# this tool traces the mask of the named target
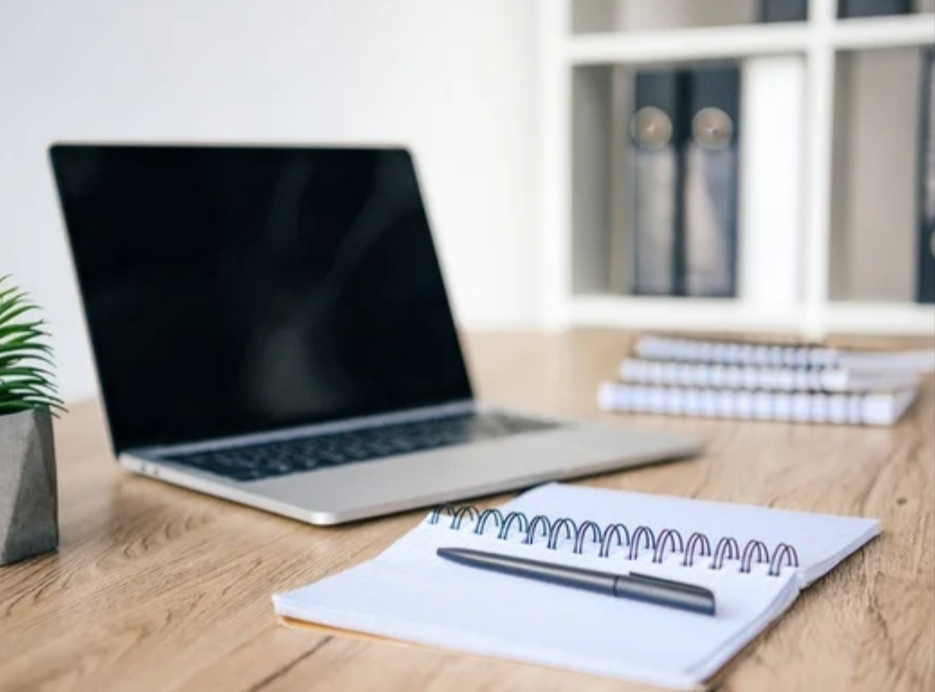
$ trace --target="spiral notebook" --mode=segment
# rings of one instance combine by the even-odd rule
[[[633,350],[635,356],[642,359],[749,366],[836,368],[858,371],[871,371],[875,373],[921,374],[935,371],[935,349],[925,349],[894,351],[834,348],[819,344],[789,344],[675,337],[649,335],[639,338]]]
[[[619,376],[622,381],[635,384],[682,387],[721,388],[740,390],[759,390],[786,392],[865,393],[871,391],[888,391],[912,389],[919,384],[920,376],[914,373],[864,371],[837,367],[782,367],[720,364],[626,358],[620,363]]]
[[[435,509],[417,526],[373,560],[294,591],[273,595],[274,611],[287,622],[300,621],[446,649],[682,689],[701,689],[732,658],[792,605],[798,593],[881,532],[880,521],[624,492],[553,483],[538,487],[497,508],[481,511],[470,505]],[[710,588],[717,599],[717,615],[707,616],[473,569],[438,558],[438,547],[474,548],[604,571],[636,572]]]
[[[782,391],[735,389],[713,387],[688,387],[634,384],[617,382],[605,382],[598,388],[597,403],[601,410],[610,411],[710,417],[857,425],[889,426],[897,422],[917,399],[918,389],[913,387],[884,392],[846,393],[811,391]]]

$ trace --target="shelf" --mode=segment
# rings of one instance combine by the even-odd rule
[[[658,297],[637,297],[602,295],[582,295],[571,298],[569,316],[572,326],[670,330],[726,331],[802,332],[804,325],[801,311],[794,309],[779,311],[732,300],[713,300]],[[855,334],[935,335],[935,306],[897,303],[832,303],[827,305],[820,331],[824,333]]]
[[[839,302],[828,305],[825,323],[829,332],[863,334],[923,335],[935,336],[935,306],[931,305],[893,303],[848,303]]]
[[[581,35],[619,31],[628,32],[745,25],[757,22],[762,0],[570,0],[568,28],[572,34]]]
[[[581,295],[572,298],[569,308],[570,323],[578,327],[607,327],[670,330],[674,329],[743,331],[748,330],[759,330],[781,332],[795,331],[801,326],[798,311],[773,311],[734,300],[700,299],[660,297],[638,297],[603,295]]]
[[[722,59],[764,55],[804,52],[808,45],[809,31],[804,24],[739,26],[626,33],[622,32],[576,36],[566,41],[566,57],[574,65],[617,63],[644,63],[702,59]]]
[[[841,20],[835,24],[831,32],[831,42],[838,49],[846,50],[855,49],[873,49],[880,48],[921,46],[935,44],[935,14],[924,14],[888,17],[860,18]]]
[[[814,39],[823,35],[807,23],[771,24],[744,25],[708,28],[692,28],[655,31],[595,33],[572,36],[565,43],[566,58],[573,65],[620,63],[645,63],[705,59],[722,59],[805,52]],[[839,49],[865,49],[935,44],[935,13],[892,17],[880,17],[839,20],[830,29],[830,44]]]
[[[935,16],[931,2],[915,2],[915,15],[836,19],[837,0],[811,0],[808,21],[764,24],[739,9],[746,0],[723,0],[724,17],[699,14],[698,0],[669,0],[652,4],[639,0],[580,0],[577,11],[572,0],[541,0],[541,201],[542,324],[550,328],[591,327],[673,330],[795,333],[812,339],[835,333],[935,336],[935,307],[914,304],[915,286],[907,269],[914,255],[913,167],[905,163],[913,154],[918,108],[905,94],[918,86],[917,66],[906,68],[922,47],[935,45]],[[627,80],[645,65],[671,67],[721,60],[739,62],[743,81],[741,166],[747,177],[740,182],[738,299],[627,296],[629,264],[607,260],[625,256],[627,232],[621,194],[628,170],[620,126],[629,107]],[[863,241],[876,228],[888,231],[882,247]],[[849,88],[848,74],[859,84],[869,70],[874,89]],[[873,132],[890,129],[898,133],[872,148]],[[873,215],[877,207],[897,211]]]

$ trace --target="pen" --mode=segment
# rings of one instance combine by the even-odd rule
[[[437,555],[445,559],[465,565],[568,587],[582,589],[619,598],[625,598],[710,615],[715,615],[715,598],[713,592],[703,587],[639,574],[616,574],[583,569],[500,554],[460,548],[437,548]]]

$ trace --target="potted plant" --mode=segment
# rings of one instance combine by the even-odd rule
[[[43,321],[35,316],[37,308],[24,293],[11,285],[8,276],[0,277],[0,566],[56,549],[58,545],[57,487],[52,417],[64,409],[56,391],[49,368],[53,367],[51,348],[43,340],[48,336]]]

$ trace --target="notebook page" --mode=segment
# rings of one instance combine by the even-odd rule
[[[828,572],[843,559],[880,533],[882,524],[875,519],[800,512],[758,506],[706,501],[694,499],[635,493],[555,483],[550,483],[529,491],[509,503],[509,508],[531,515],[542,514],[552,517],[568,517],[578,522],[589,520],[603,526],[613,523],[623,523],[632,531],[640,524],[649,527],[655,534],[664,529],[676,529],[686,540],[694,531],[707,534],[713,548],[721,537],[734,537],[741,548],[750,540],[761,540],[771,552],[780,543],[791,544],[796,550],[800,565],[797,571],[800,586],[804,588]]]
[[[634,562],[624,561],[619,554],[601,558],[592,551],[578,556],[561,543],[554,551],[542,544],[526,545],[519,540],[498,540],[494,529],[477,536],[470,521],[453,531],[445,521],[433,525],[426,520],[378,557],[352,569],[291,592],[274,596],[275,611],[282,616],[399,639],[436,647],[684,689],[694,689],[710,677],[794,601],[799,590],[792,569],[771,578],[760,567],[756,576],[725,570],[680,567],[669,561],[654,565],[648,552]],[[718,611],[713,617],[478,570],[441,559],[435,555],[437,547],[465,547],[624,573],[631,571],[698,584],[714,590]]]

